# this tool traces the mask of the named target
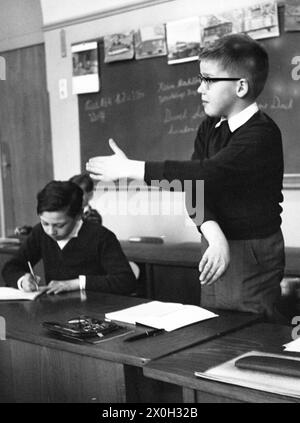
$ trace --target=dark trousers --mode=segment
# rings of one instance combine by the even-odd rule
[[[281,229],[278,232],[266,238],[261,239],[239,240],[229,240],[230,254],[230,263],[228,268],[224,274],[217,282],[210,286],[203,286],[201,293],[201,306],[209,308],[215,308],[235,310],[258,313],[264,314],[270,321],[281,321],[277,310],[281,294],[280,283],[283,277],[285,260],[284,249],[284,243]],[[202,253],[207,249],[207,242],[204,238],[201,245]]]

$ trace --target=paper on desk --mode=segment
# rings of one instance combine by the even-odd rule
[[[300,338],[295,339],[295,340],[283,345],[283,346],[286,352],[287,351],[296,352],[300,352]]]
[[[169,303],[157,301],[151,301],[153,302],[146,303],[118,311],[106,314],[105,317],[110,320],[114,320],[125,323],[132,324],[139,323],[148,326],[168,331],[172,331],[190,324],[215,317],[219,316],[218,315],[198,306],[179,304],[181,303]]]
[[[18,289],[13,288],[9,287],[0,287],[0,301],[3,300],[34,300],[37,295],[38,295],[39,291],[29,292],[23,292]]]

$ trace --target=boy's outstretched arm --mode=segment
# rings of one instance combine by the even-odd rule
[[[96,180],[107,182],[116,180],[122,178],[128,178],[142,180],[144,179],[145,169],[145,162],[141,161],[132,160],[128,159],[124,152],[118,147],[114,140],[110,139],[109,144],[114,153],[113,155],[107,156],[100,156],[94,157],[89,160],[86,165],[86,170],[91,173],[91,177]]]
[[[227,269],[230,261],[230,254],[228,242],[222,230],[216,221],[208,220],[201,225],[201,231],[208,242],[209,245],[202,257],[199,264],[199,268],[200,274],[199,279],[202,285],[210,285],[217,281]]]

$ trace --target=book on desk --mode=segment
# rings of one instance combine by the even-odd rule
[[[31,300],[35,300],[37,296],[38,298],[44,292],[44,288],[40,288],[39,290],[30,292],[25,292],[15,288],[9,287],[0,287],[0,301],[14,301]]]
[[[218,315],[201,307],[192,305],[157,301],[153,301],[146,303],[132,307],[113,312],[107,313],[105,314],[106,319],[120,322],[128,324],[142,324],[142,325],[157,329],[163,329],[168,332],[184,327],[191,324],[216,317],[218,317]]]

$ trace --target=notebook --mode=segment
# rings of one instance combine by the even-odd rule
[[[18,289],[9,287],[0,287],[0,301],[3,300],[7,301],[12,300],[34,300],[36,296],[40,293],[40,291],[28,292],[24,292]]]
[[[130,324],[140,324],[158,329],[163,329],[167,331],[171,331],[201,321],[219,316],[218,315],[201,307],[187,304],[163,302],[159,301],[152,301],[140,305],[120,310],[115,312],[108,313],[104,316],[108,319]]]

